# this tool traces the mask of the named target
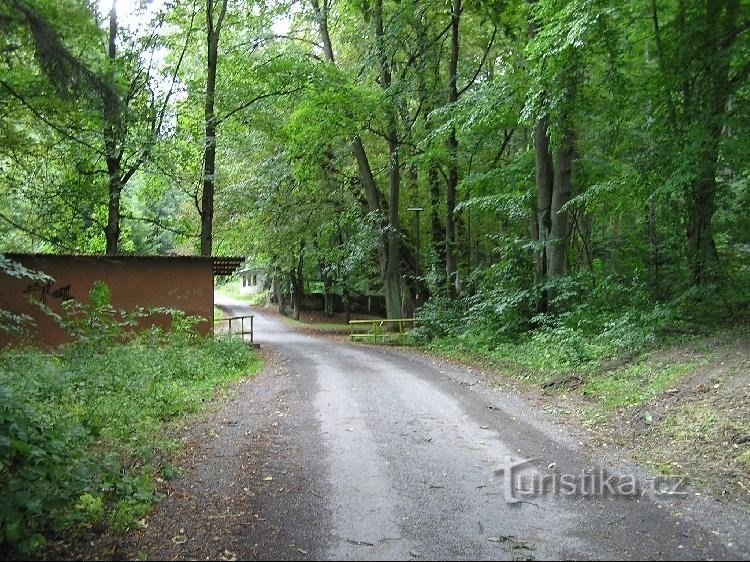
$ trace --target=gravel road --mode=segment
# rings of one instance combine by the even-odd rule
[[[615,463],[587,445],[584,432],[564,426],[516,393],[487,383],[483,374],[417,354],[379,346],[356,345],[298,334],[274,317],[255,312],[255,333],[268,365],[261,374],[239,386],[236,395],[219,411],[191,429],[192,443],[186,458],[184,476],[168,484],[167,494],[147,521],[148,526],[109,554],[179,559],[493,559],[508,560],[579,559],[733,559],[750,557],[750,527],[747,516],[731,512],[671,479],[655,480],[634,464]],[[249,313],[243,304],[217,297],[217,304],[236,314]],[[673,487],[678,495],[658,494]]]

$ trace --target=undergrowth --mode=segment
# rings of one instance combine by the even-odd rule
[[[52,353],[33,348],[9,349],[0,354],[0,498],[0,543],[4,552],[34,553],[52,539],[82,528],[103,524],[124,530],[145,514],[155,497],[153,482],[156,477],[168,478],[175,472],[165,459],[178,444],[166,435],[167,423],[187,413],[200,411],[220,384],[253,373],[259,365],[252,351],[238,338],[205,338],[194,333],[192,320],[175,312],[172,331],[153,329],[134,335],[124,330],[123,314],[106,315],[108,292],[100,286],[92,290],[91,304],[77,305],[61,323],[74,322],[79,337]]]

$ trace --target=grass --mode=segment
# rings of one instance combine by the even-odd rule
[[[738,437],[750,435],[750,421],[743,409],[715,403],[711,398],[682,405],[674,409],[657,425],[652,429],[640,452],[641,459],[650,464],[674,466],[702,489],[706,489],[719,499],[738,500],[750,501],[750,449],[747,444],[736,443]],[[653,443],[668,443],[668,447],[661,447]]]
[[[590,375],[581,389],[582,394],[596,401],[598,412],[606,412],[621,408],[633,409],[640,406],[649,400],[660,395],[683,376],[690,372],[701,363],[697,361],[686,361],[667,364],[647,356],[636,362],[616,370],[595,372]]]
[[[306,322],[294,319],[288,316],[279,316],[282,320],[292,327],[312,330],[316,332],[336,334],[348,334],[350,330],[349,324],[344,323],[322,322]]]
[[[100,523],[123,530],[147,512],[155,497],[153,480],[179,476],[167,459],[179,444],[167,435],[169,426],[184,415],[204,410],[217,390],[228,382],[255,373],[260,361],[246,345],[236,338],[206,338],[181,334],[164,334],[156,331],[143,333],[128,343],[112,343],[99,349],[74,344],[54,354],[30,348],[0,353],[0,495],[4,498],[0,510],[0,544],[5,551],[35,552],[53,537]]]

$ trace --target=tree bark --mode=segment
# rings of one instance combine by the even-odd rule
[[[105,229],[106,255],[116,255],[119,250],[120,226],[120,204],[122,188],[121,173],[121,158],[118,152],[118,125],[119,121],[118,102],[113,92],[106,92],[103,101],[105,126],[104,131],[105,156],[108,178],[108,217]],[[113,0],[110,11],[108,45],[108,58],[111,69],[114,73],[117,53],[116,39],[117,41],[118,23],[116,8],[116,0]]]
[[[716,207],[717,177],[720,140],[730,92],[729,73],[730,69],[729,48],[720,44],[723,38],[736,36],[737,14],[740,5],[737,0],[705,2],[705,31],[702,49],[702,75],[696,86],[695,101],[687,106],[693,119],[692,134],[702,134],[703,139],[699,146],[695,159],[696,179],[688,189],[686,196],[688,257],[693,285],[701,285],[712,280],[715,275],[711,269],[718,261],[713,232],[712,222]]]
[[[387,242],[387,260],[384,287],[387,318],[399,318],[401,314],[401,288],[400,245],[399,202],[401,176],[399,154],[399,143],[395,111],[391,107],[387,133],[389,160],[389,188]],[[383,23],[382,0],[376,0],[374,8],[374,20],[376,43],[380,66],[380,80],[382,89],[387,92],[391,85],[392,78],[390,65],[387,59],[384,42],[385,34]]]
[[[441,198],[438,168],[434,165],[431,165],[428,170],[428,182],[430,191],[431,213],[431,237],[433,249],[436,257],[436,263],[441,265],[441,269],[445,270],[444,266],[445,262],[445,252],[444,229],[441,220]],[[441,283],[440,286],[447,286],[447,284]]]
[[[322,45],[325,56],[328,61],[334,62],[334,56],[332,48],[332,44],[327,23],[328,19],[328,0],[323,0],[323,6],[321,7],[318,0],[310,0],[313,11],[318,24],[318,31],[321,38]]]
[[[548,117],[545,116],[538,120],[534,128],[533,134],[535,155],[536,205],[537,217],[537,231],[539,246],[539,252],[537,258],[537,279],[540,283],[547,277],[547,258],[551,227],[551,217],[552,197],[554,178],[553,165],[547,129],[548,125]],[[546,299],[542,304],[542,310],[546,309]]]
[[[457,294],[459,285],[457,266],[456,228],[455,217],[456,195],[459,177],[457,156],[458,150],[458,144],[455,128],[452,128],[446,143],[449,155],[448,169],[446,187],[445,257],[446,278],[448,293],[451,298],[455,298]],[[451,51],[449,63],[449,103],[453,105],[458,99],[457,74],[459,51],[459,29],[461,9],[461,0],[452,0],[451,23]]]
[[[387,318],[400,318],[402,304],[401,299],[400,236],[399,212],[400,178],[399,147],[395,126],[392,122],[388,137],[390,167],[389,182],[389,197],[387,270],[385,287]]]
[[[228,0],[220,0],[219,11],[214,21],[214,0],[207,0],[206,4],[207,30],[207,78],[204,111],[205,132],[203,166],[203,185],[201,197],[200,216],[201,220],[200,241],[200,255],[205,256],[211,256],[213,248],[212,228],[213,224],[216,177],[216,148],[217,144],[216,131],[215,100],[219,37],[224,17],[226,13]]]
[[[570,200],[571,190],[571,181],[572,163],[574,155],[574,139],[571,130],[566,130],[560,147],[556,150],[554,172],[553,190],[551,199],[549,240],[547,254],[547,279],[554,279],[564,273],[568,238],[568,212],[560,209]],[[548,294],[550,301],[554,296],[554,289],[550,288]]]
[[[332,291],[333,286],[333,282],[330,276],[324,274],[322,277],[323,278],[324,294],[324,315],[329,318],[333,317],[334,311],[334,294]]]
[[[274,269],[272,283],[274,296],[276,300],[277,308],[280,315],[286,316],[286,308],[284,298],[283,277],[280,269],[277,265]]]
[[[304,295],[304,280],[303,276],[304,254],[304,242],[300,242],[300,251],[297,266],[291,271],[292,293],[293,317],[298,322],[300,318],[302,299]]]

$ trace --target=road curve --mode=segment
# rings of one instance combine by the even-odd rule
[[[298,449],[296,462],[306,472],[322,503],[315,510],[304,499],[305,491],[285,499],[285,530],[278,539],[298,546],[295,552],[322,559],[669,559],[748,558],[747,528],[695,515],[701,508],[690,489],[677,488],[689,496],[655,494],[678,482],[654,482],[636,466],[609,466],[604,469],[578,438],[547,419],[515,395],[502,392],[482,381],[474,372],[383,347],[340,343],[298,334],[276,319],[255,311],[255,341],[276,351],[285,359],[288,377],[297,383],[285,396],[293,406],[286,420],[308,453]],[[249,313],[240,302],[217,299],[217,304],[236,314]],[[509,477],[509,463],[526,462]],[[567,486],[559,486],[563,475],[568,475]]]

